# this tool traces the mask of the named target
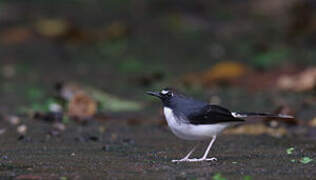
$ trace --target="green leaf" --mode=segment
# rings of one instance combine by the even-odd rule
[[[291,162],[295,163],[297,161],[294,159],[292,159]]]
[[[68,116],[64,115],[62,121],[62,123],[66,124],[70,123],[70,120]]]
[[[36,100],[40,99],[44,97],[44,93],[41,89],[33,87],[33,88],[28,89],[27,94],[28,98],[31,100]]]
[[[248,176],[244,176],[243,179],[244,180],[251,180],[253,178],[251,176],[247,175]]]
[[[213,176],[213,180],[227,180],[227,179],[223,177],[220,173],[217,173]]]
[[[139,60],[135,58],[129,57],[131,58],[127,58],[127,60],[120,63],[119,68],[122,72],[130,73],[142,71],[140,70],[145,69],[145,65]]]
[[[306,164],[310,163],[310,162],[314,160],[308,157],[303,157],[300,161],[301,163]]]
[[[97,89],[93,88],[89,87],[91,88],[87,88],[87,91],[91,93],[89,94],[100,103],[100,110],[110,111],[114,112],[131,111],[137,111],[142,109],[143,107],[143,105],[137,102],[123,99],[112,95]]]
[[[273,66],[278,65],[285,61],[288,58],[289,54],[289,50],[285,49],[278,49],[276,50],[270,50],[270,51],[258,54],[255,58],[254,56],[254,64],[258,67],[264,68],[268,68]]]
[[[294,149],[294,147],[291,147],[286,150],[286,151],[288,155],[291,155],[293,153]]]

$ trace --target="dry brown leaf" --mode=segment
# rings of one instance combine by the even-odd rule
[[[286,106],[285,105],[277,108],[273,113],[274,114],[279,114],[290,115],[294,117],[294,118],[267,118],[263,119],[271,126],[269,127],[277,127],[282,123],[288,125],[299,125],[299,121],[296,119],[294,115],[295,115],[295,110],[288,106]]]
[[[228,129],[224,131],[224,134],[238,134],[255,135],[268,134],[275,137],[281,137],[287,134],[287,130],[283,127],[275,128],[270,128],[266,126],[263,124],[248,124],[244,125],[233,128]]]
[[[217,83],[230,83],[236,80],[237,79],[242,77],[249,72],[248,70],[249,68],[242,64],[237,62],[228,61],[224,61],[219,63],[212,67],[208,70],[204,72],[198,73],[191,73],[185,76],[184,75],[183,81],[186,85],[190,85],[198,83],[207,86],[213,85]]]
[[[97,113],[97,102],[85,93],[82,91],[80,91],[78,92],[72,96],[68,104],[68,115],[72,117],[77,118],[80,120],[84,120],[88,119]]]
[[[201,81],[202,73],[190,73],[186,75],[185,75],[182,79],[183,84],[187,86],[189,86],[197,84],[201,84]]]
[[[4,64],[2,68],[1,71],[2,69],[2,74],[4,77],[8,79],[13,78],[16,74],[16,69],[14,65],[12,64],[5,64],[5,66]]]
[[[278,88],[282,90],[286,90],[297,91],[297,92],[302,91],[306,91],[314,89],[316,86],[316,67],[311,67],[297,74],[291,75],[284,75],[282,76],[278,79],[277,84]]]
[[[36,30],[40,35],[51,38],[59,37],[67,33],[70,28],[70,27],[69,23],[62,19],[40,19],[40,20],[36,22],[35,27]]]
[[[0,40],[3,44],[8,45],[14,45],[19,44],[25,42],[29,40],[33,37],[33,33],[32,32],[29,28],[25,27],[12,27],[14,28],[10,28],[2,32],[1,32],[0,36]]]
[[[251,1],[250,3],[251,11],[254,13],[262,15],[271,17],[273,18],[283,16],[287,13],[289,12],[290,8],[292,8],[295,3],[300,1],[298,0],[259,0],[257,1]]]
[[[241,63],[226,61],[219,63],[214,66],[204,73],[203,74],[202,80],[203,84],[211,84],[215,81],[229,81],[233,79],[239,78],[246,74],[247,70],[247,67]]]
[[[38,180],[43,179],[43,177],[35,175],[28,174],[26,175],[20,175],[16,177],[16,179],[21,180]]]
[[[316,127],[316,117],[314,117],[309,123],[310,126],[315,127]]]
[[[114,22],[108,26],[106,30],[106,31],[105,35],[106,33],[107,38],[112,39],[119,38],[126,35],[127,33],[127,28],[125,24],[121,22]]]

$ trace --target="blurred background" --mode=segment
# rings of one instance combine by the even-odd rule
[[[173,0],[88,0],[51,1],[47,0],[2,0],[0,4],[0,122],[0,137],[12,138],[8,147],[17,146],[17,140],[31,140],[38,136],[46,135],[51,138],[58,136],[75,138],[79,142],[97,141],[101,144],[113,143],[134,144],[135,139],[129,137],[128,126],[138,127],[139,137],[149,133],[143,126],[157,128],[158,134],[165,133],[165,123],[160,110],[160,102],[143,94],[148,90],[159,90],[165,87],[173,87],[189,95],[238,111],[272,112],[296,115],[296,120],[265,120],[241,129],[228,131],[227,134],[269,134],[276,138],[296,134],[306,138],[316,138],[316,112],[316,2],[311,0],[262,0],[252,1],[230,0],[197,0],[193,1]],[[108,131],[109,124],[114,124],[117,130]],[[67,135],[62,135],[72,128],[76,129]],[[10,173],[6,168],[2,174]]]

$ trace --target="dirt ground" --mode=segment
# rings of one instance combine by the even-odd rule
[[[254,3],[250,1],[185,1],[177,0],[135,1],[103,0],[86,1],[82,0],[60,1],[10,1],[0,1],[0,179],[206,179],[223,180],[240,179],[244,180],[271,179],[316,179],[316,129],[316,92],[313,86],[303,90],[280,89],[275,83],[285,70],[295,76],[308,68],[315,68],[316,61],[315,42],[315,3],[311,1],[290,1],[278,1],[279,3],[263,0]],[[170,85],[192,96],[219,104],[235,111],[274,112],[279,109],[296,116],[295,125],[277,124],[287,132],[282,136],[276,136],[267,131],[258,135],[250,134],[246,131],[239,133],[225,133],[218,137],[209,155],[217,158],[218,162],[188,163],[173,164],[170,160],[182,158],[197,142],[184,141],[177,138],[168,130],[161,113],[161,107],[158,101],[144,95],[147,90],[159,90]],[[62,121],[66,127],[57,130],[53,121],[33,118],[30,114],[37,112],[44,113],[48,111],[47,105],[57,96],[56,84],[61,82],[66,83],[78,83],[84,87],[91,87],[107,94],[141,104],[142,108],[137,111],[101,111],[101,117],[92,116],[87,124],[77,123],[72,120]],[[204,142],[193,156],[202,156],[208,142]],[[239,72],[247,74],[236,81],[234,72]],[[224,67],[212,69],[218,62],[227,63]],[[19,117],[19,123],[10,122],[10,117]],[[224,81],[209,81],[215,77],[224,77]],[[308,75],[308,83],[315,83]],[[213,76],[206,76],[207,72]]]
[[[93,123],[83,127],[76,125],[71,126],[67,131],[57,135],[52,135],[52,128],[48,123],[29,120],[27,124],[30,132],[24,138],[20,137],[14,130],[10,130],[0,137],[1,146],[0,153],[1,160],[0,169],[0,177],[4,179],[14,178],[19,179],[84,179],[88,178],[99,179],[201,179],[211,179],[219,173],[227,179],[243,179],[247,178],[256,179],[312,179],[316,178],[315,169],[315,161],[305,164],[298,162],[304,157],[316,157],[316,150],[314,140],[303,138],[277,138],[266,135],[253,136],[249,135],[223,135],[218,138],[209,156],[217,157],[218,162],[186,163],[173,164],[170,160],[182,158],[197,142],[182,141],[172,135],[167,128],[156,125],[131,126],[124,122],[118,123],[116,119],[106,123]],[[201,156],[206,146],[205,142],[193,156]],[[293,154],[287,154],[287,148],[294,147]],[[100,132],[100,127],[105,128],[104,132]]]

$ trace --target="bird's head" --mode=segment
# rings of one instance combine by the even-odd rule
[[[158,92],[152,91],[147,91],[146,93],[149,95],[157,97],[161,99],[162,100],[164,100],[172,98],[174,95],[174,94],[173,90],[169,88],[165,88]]]
[[[164,88],[166,89],[162,89],[162,90],[157,92],[151,91],[149,91],[145,92],[149,95],[157,97],[161,99],[164,104],[165,105],[169,104],[171,100],[175,95],[175,91],[169,88]]]
[[[164,106],[178,110],[182,112],[184,112],[188,110],[187,108],[191,109],[193,108],[202,107],[208,104],[207,102],[196,100],[192,98],[186,96],[176,90],[170,88],[166,88],[162,90],[157,92],[151,91],[147,91],[147,94],[153,96],[160,98]]]

